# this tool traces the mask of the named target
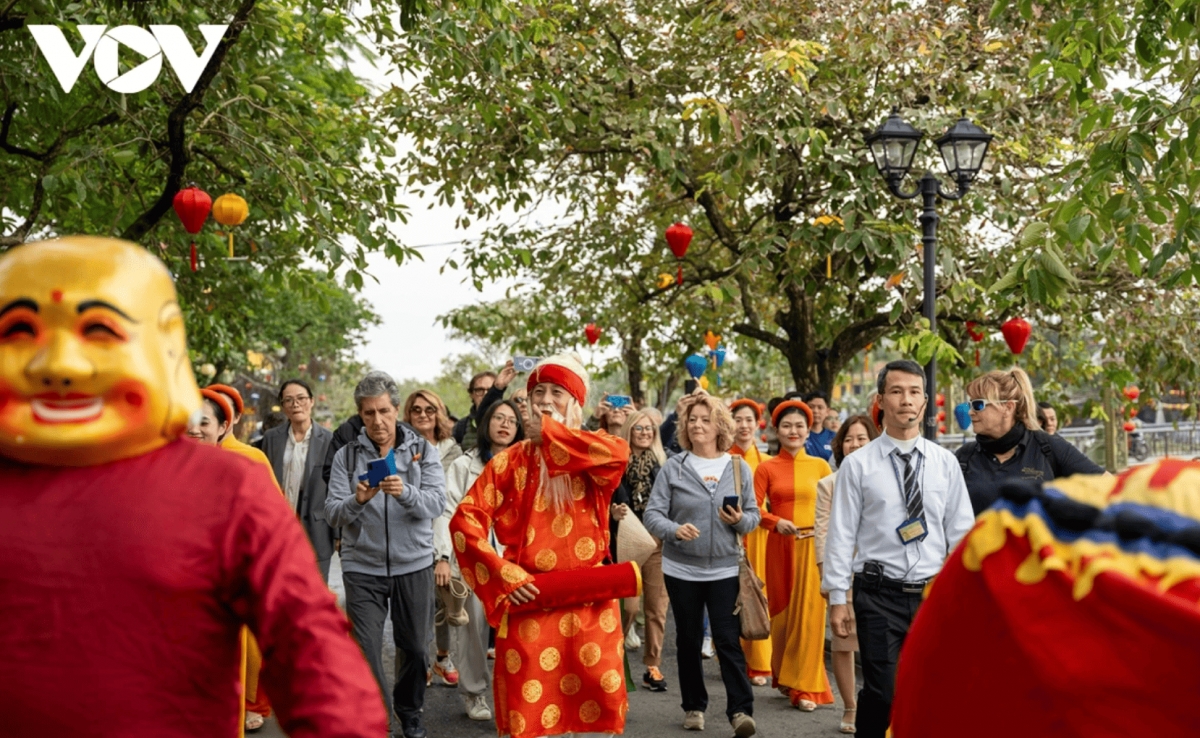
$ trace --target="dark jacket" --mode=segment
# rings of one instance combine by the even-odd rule
[[[973,510],[976,517],[998,500],[1000,488],[1007,480],[1023,480],[1041,483],[1076,474],[1102,474],[1105,470],[1087,457],[1066,439],[1039,431],[1028,430],[1019,442],[1013,457],[1002,463],[984,452],[975,441],[968,442],[955,451],[969,492]]]
[[[477,447],[477,429],[478,423],[490,406],[503,399],[506,390],[492,386],[487,392],[478,405],[472,408],[468,414],[457,421],[454,426],[452,433],[454,439],[465,452]]]
[[[326,561],[333,558],[335,531],[327,522],[324,510],[327,486],[320,469],[325,459],[333,434],[325,428],[313,423],[303,481],[300,488],[296,513],[314,549],[318,561]],[[284,458],[288,435],[291,431],[289,422],[265,432],[262,441],[262,450],[270,462],[277,481],[282,489],[284,476]]]
[[[338,450],[357,437],[364,426],[363,422],[357,414],[349,418],[334,431],[323,463],[322,478],[327,485],[330,479],[332,465],[334,456]]]

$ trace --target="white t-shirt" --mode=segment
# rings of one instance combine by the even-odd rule
[[[663,573],[677,579],[700,582],[717,581],[739,576],[738,566],[713,570],[679,563],[664,557],[662,561]],[[728,466],[731,458],[730,454],[725,453],[716,458],[708,459],[699,457],[694,454],[689,454],[686,461],[705,483],[710,493],[714,493],[725,470]]]

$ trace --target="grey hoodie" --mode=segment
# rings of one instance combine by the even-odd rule
[[[367,473],[368,462],[381,457],[363,428],[355,440],[338,450],[333,460],[324,512],[330,525],[343,528],[341,558],[343,571],[378,576],[404,575],[430,567],[434,562],[433,529],[432,522],[445,508],[445,479],[437,448],[404,423],[397,423],[395,458],[398,474],[403,481],[404,491],[398,499],[379,491],[363,506],[354,497],[359,475]]]
[[[685,451],[668,459],[655,481],[643,518],[644,525],[651,534],[663,541],[663,556],[680,564],[714,570],[738,565],[741,549],[738,535],[752,532],[761,520],[753,485],[753,476],[747,463],[740,456],[733,456],[723,472],[715,492],[710,492],[702,479],[686,461],[691,454]],[[718,512],[725,496],[741,497],[742,518],[736,526],[731,527],[719,519]],[[700,537],[691,541],[676,540],[676,529],[689,522],[700,530]],[[735,491],[732,464],[741,464],[742,490]]]

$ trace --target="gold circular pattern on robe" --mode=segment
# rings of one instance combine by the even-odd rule
[[[518,466],[514,469],[514,480],[517,491],[522,491],[525,489],[528,479],[528,470],[524,465]]]
[[[600,682],[602,689],[607,693],[611,694],[617,691],[623,684],[623,678],[614,670],[608,670],[602,676]]]
[[[482,498],[485,506],[490,507],[495,507],[495,488],[493,484],[489,483],[483,488]]]
[[[587,667],[595,666],[599,661],[601,657],[601,650],[598,644],[590,642],[581,647],[579,654],[581,662]]]
[[[533,704],[537,702],[541,699],[543,691],[541,683],[537,680],[527,680],[522,687],[522,696],[526,702]]]
[[[594,464],[600,465],[608,463],[612,460],[612,454],[609,448],[605,445],[594,441],[589,447],[588,452],[590,461]]]
[[[589,474],[590,477],[594,484],[599,488],[604,488],[610,486],[612,480],[608,477],[596,474]]]
[[[486,540],[481,539],[477,546],[478,550],[488,553],[494,554],[495,550],[490,543]]]
[[[540,626],[536,620],[530,618],[522,621],[518,628],[518,635],[521,641],[526,642],[531,642],[536,640],[540,635]]]
[[[560,689],[565,696],[572,696],[578,693],[582,687],[582,680],[578,675],[572,674],[567,674],[560,679]]]
[[[468,512],[463,512],[464,519],[472,525],[477,528],[482,528],[478,520],[475,516]],[[467,503],[468,498],[464,498],[463,503]]]
[[[617,649],[618,653],[618,657],[624,658],[625,652],[624,643],[624,639],[618,639]]]
[[[519,653],[512,649],[506,650],[505,659],[505,665],[508,672],[514,674],[520,670],[522,665],[522,660]]]
[[[506,583],[513,584],[523,581],[527,578],[526,572],[520,567],[514,564],[506,563],[501,567],[501,576]]]
[[[579,616],[574,613],[567,613],[562,616],[559,621],[559,632],[564,637],[573,637],[579,632],[582,626],[582,622]]]
[[[592,559],[596,551],[595,541],[592,538],[588,537],[579,539],[576,543],[574,548],[576,556],[582,561],[588,561]]]
[[[619,716],[623,719],[626,717],[628,710],[628,701],[627,699],[621,703],[618,712]]]
[[[486,566],[483,562],[477,562],[475,566],[476,580],[482,585],[487,584],[490,578],[490,574]]]
[[[453,537],[455,549],[460,553],[465,552],[466,544],[465,535],[461,532],[455,532]]]
[[[508,508],[499,518],[499,522],[506,526],[512,525],[515,521],[517,516],[517,511],[513,508]]]
[[[526,545],[530,545],[534,540],[536,536],[536,529],[531,525],[527,527],[525,539],[526,541]]]
[[[574,521],[571,515],[565,513],[556,515],[551,525],[551,529],[554,535],[559,538],[565,538],[571,531],[574,525]]]
[[[552,442],[549,451],[552,463],[558,466],[565,466],[570,460],[570,455],[568,450],[559,442]]]
[[[509,716],[509,726],[512,735],[518,735],[525,732],[525,718],[518,711],[510,711]]]
[[[498,508],[503,504],[504,496],[501,490],[496,490],[495,495],[495,507]]]
[[[588,700],[582,704],[579,710],[579,716],[582,721],[589,724],[597,721],[601,714],[601,708],[597,702],[593,700]]]
[[[561,657],[558,649],[552,647],[548,647],[540,653],[539,663],[542,669],[546,671],[552,671],[558,667],[561,662]]]
[[[503,474],[507,468],[509,461],[507,452],[502,452],[493,457],[490,462],[497,474]]]
[[[470,505],[474,505],[475,501],[472,495],[469,494],[464,496],[460,502],[460,504]]]
[[[553,570],[557,562],[557,555],[552,549],[544,549],[535,556],[535,564],[538,570],[545,572]]]
[[[617,627],[616,617],[613,613],[611,608],[607,608],[599,615],[599,625],[602,630],[607,633],[612,633]]]
[[[535,512],[545,512],[549,506],[548,500],[540,489],[535,496],[534,505]]]
[[[572,496],[575,501],[579,501],[585,498],[586,492],[586,487],[585,483],[581,477],[575,476],[571,478],[571,484]]]
[[[551,704],[546,707],[542,713],[541,722],[543,728],[548,730],[552,728],[557,724],[561,717],[561,710],[557,705]]]
[[[464,581],[468,586],[469,588],[474,589],[475,587],[475,581],[474,577],[471,572],[467,569],[461,569],[461,575]]]

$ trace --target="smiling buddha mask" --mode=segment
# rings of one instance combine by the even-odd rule
[[[200,407],[200,396],[188,358],[183,320],[170,274],[158,259],[134,243],[108,238],[74,236],[22,245],[0,255],[0,455],[23,462],[63,466],[89,466],[144,454],[177,439],[184,432],[189,414]]]

